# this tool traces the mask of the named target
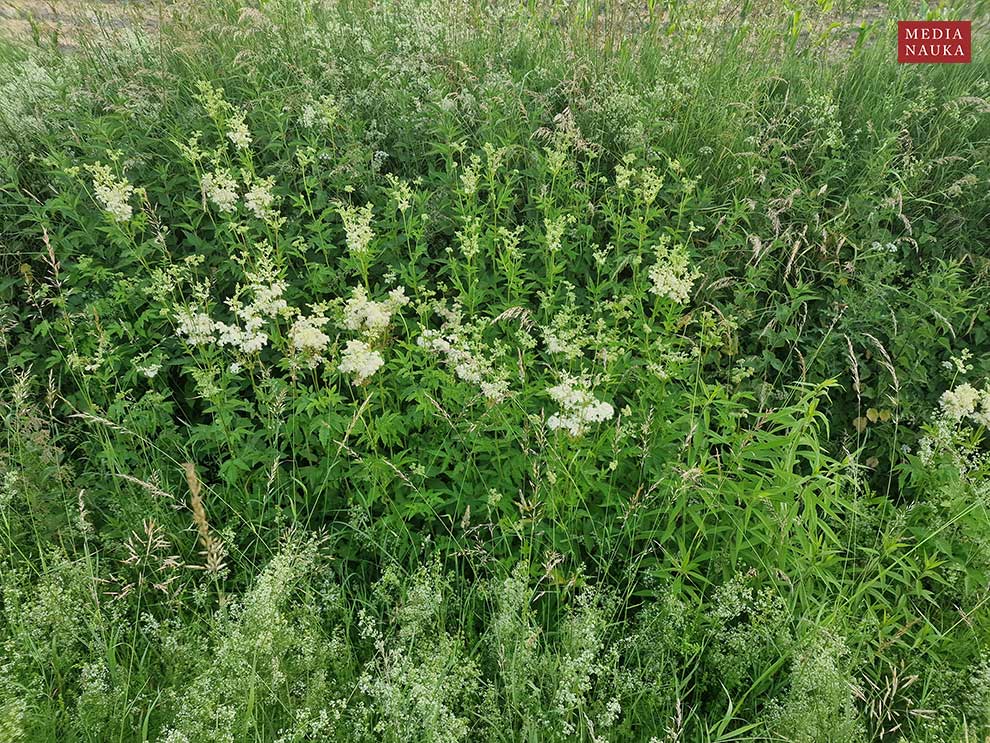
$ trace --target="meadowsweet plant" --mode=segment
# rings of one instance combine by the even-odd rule
[[[130,202],[135,191],[134,186],[125,179],[118,179],[112,173],[109,167],[100,163],[95,163],[89,167],[93,177],[93,188],[95,198],[111,219],[116,222],[126,222],[130,220],[133,214],[133,208]]]
[[[582,435],[593,425],[611,419],[615,413],[612,405],[595,398],[590,390],[590,382],[585,379],[576,379],[565,376],[560,383],[548,389],[547,394],[560,408],[560,412],[550,416],[546,422],[550,429],[561,429],[576,437]]]
[[[990,443],[990,324],[986,64],[976,43],[972,65],[897,65],[891,58],[901,6],[752,4],[729,11],[707,0],[639,4],[401,0],[378,4],[275,0],[247,8],[219,0],[50,37],[42,24],[26,45],[0,41],[0,350],[0,739],[16,741],[386,741],[925,741],[984,740],[990,733]],[[985,34],[985,9],[965,4],[953,10]]]

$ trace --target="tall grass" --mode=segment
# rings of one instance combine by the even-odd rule
[[[990,734],[988,463],[988,147],[990,136],[985,3],[952,10],[854,4],[315,2],[284,0],[247,5],[162,5],[128,23],[76,30],[68,51],[46,33],[0,55],[0,214],[4,296],[0,466],[0,738],[12,740],[171,741],[742,741],[980,740]],[[972,65],[895,65],[894,20],[920,15],[974,19]]]

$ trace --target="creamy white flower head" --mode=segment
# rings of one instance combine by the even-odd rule
[[[563,308],[554,315],[549,325],[540,327],[543,334],[547,349],[550,353],[562,355],[569,359],[575,359],[583,354],[585,346],[592,342],[589,334],[587,318],[578,311],[574,292],[569,289],[566,303]]]
[[[318,126],[328,128],[334,124],[339,114],[339,105],[333,95],[326,95],[317,100],[311,100],[306,103],[301,111],[300,122],[304,128],[313,128]]]
[[[497,379],[490,381],[481,379],[480,386],[482,393],[486,399],[492,402],[498,402],[506,398],[509,392],[509,383],[507,379]]]
[[[968,383],[959,384],[955,389],[944,392],[940,399],[940,405],[946,418],[954,422],[959,422],[966,417],[978,425],[990,428],[990,386],[980,390]]]
[[[218,170],[212,173],[204,173],[201,179],[201,186],[206,197],[210,201],[223,213],[230,213],[235,210],[238,198],[236,181],[226,171]]]
[[[162,363],[148,363],[148,364],[136,366],[135,369],[144,376],[150,379],[152,379],[157,376],[162,367]]]
[[[273,178],[257,179],[245,193],[244,200],[246,208],[260,220],[269,220],[274,214],[273,208],[274,198],[271,190],[274,184]]]
[[[94,197],[115,222],[128,222],[134,214],[129,201],[135,189],[125,178],[118,179],[114,177],[109,167],[100,163],[95,164],[88,167],[93,176]]]
[[[443,331],[425,328],[417,339],[417,345],[429,352],[438,356],[450,367],[458,378],[466,382],[479,386],[487,401],[494,403],[504,400],[509,395],[509,382],[504,370],[497,368],[494,362],[497,352],[490,348],[482,349],[477,342],[473,342],[465,328],[460,325],[456,313],[451,313]]]
[[[953,390],[948,390],[941,395],[940,402],[943,411],[948,418],[958,421],[965,417],[971,416],[976,410],[980,400],[980,392],[970,384],[965,383],[958,386]]]
[[[395,312],[410,302],[403,287],[397,287],[390,292],[386,301],[380,302],[369,299],[366,290],[361,284],[352,290],[352,296],[344,306],[344,327],[350,330],[358,331],[367,337],[373,339],[383,334],[387,329]]]
[[[359,340],[350,340],[346,345],[339,368],[342,373],[352,375],[356,384],[363,384],[384,365],[384,360],[381,354],[370,347],[366,342]]]
[[[623,158],[621,164],[617,164],[615,169],[616,177],[616,188],[621,191],[629,187],[632,177],[636,172],[634,168],[626,166],[632,166],[636,159],[636,155],[632,153],[627,153]]]
[[[338,212],[344,224],[347,245],[350,253],[356,256],[364,256],[370,252],[370,244],[374,234],[371,224],[373,216],[372,205],[369,203],[362,207],[339,204]]]
[[[611,419],[615,413],[611,404],[599,400],[591,394],[587,380],[575,378],[565,374],[560,384],[548,389],[548,394],[561,408],[560,412],[549,417],[547,423],[550,428],[555,430],[564,429],[573,437],[577,437],[588,431],[592,425]]]
[[[317,355],[324,351],[330,342],[330,338],[322,329],[329,320],[321,314],[311,316],[300,316],[292,325],[289,332],[290,345],[297,351]]]
[[[269,276],[251,275],[248,289],[252,295],[252,301],[246,305],[242,305],[233,301],[229,302],[230,306],[241,319],[245,321],[246,325],[250,330],[260,328],[266,318],[275,318],[281,316],[287,316],[292,314],[287,302],[283,297],[286,287],[285,282]]]
[[[548,250],[552,253],[557,253],[561,248],[563,235],[568,225],[572,224],[576,221],[573,215],[562,215],[553,219],[545,218],[544,222],[546,238]]]
[[[252,139],[245,121],[243,112],[239,112],[231,118],[227,135],[236,148],[241,150],[246,149],[250,146]]]
[[[212,319],[204,313],[198,312],[194,308],[187,310],[183,309],[176,312],[177,331],[190,345],[197,346],[205,345],[214,341],[216,325]]]
[[[481,159],[479,155],[475,154],[470,157],[470,164],[464,167],[464,171],[460,176],[465,195],[470,197],[476,193],[479,179],[479,171],[481,164]]]
[[[669,247],[670,239],[662,239],[656,250],[656,263],[649,269],[649,277],[652,283],[650,291],[659,296],[666,297],[679,304],[685,304],[689,301],[691,288],[694,282],[701,274],[690,269],[687,251],[683,246]]]
[[[413,196],[413,192],[409,183],[392,175],[388,175],[387,177],[391,186],[391,195],[396,204],[397,209],[402,213],[410,208]]]
[[[259,324],[255,323],[250,324],[244,328],[234,325],[230,325],[219,321],[215,323],[217,344],[222,347],[231,346],[246,354],[258,353],[268,342],[268,335],[258,329]]]
[[[640,186],[637,190],[638,194],[647,205],[651,204],[655,201],[664,182],[664,177],[657,173],[656,169],[652,167],[646,167],[640,173]]]
[[[473,260],[480,252],[481,220],[477,217],[467,217],[465,220],[465,227],[463,230],[456,232],[456,236],[458,244],[464,257],[469,261]]]

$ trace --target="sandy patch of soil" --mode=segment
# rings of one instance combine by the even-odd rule
[[[112,29],[123,29],[137,24],[147,26],[150,19],[157,17],[159,10],[158,3],[140,3],[117,0],[0,0],[0,34],[22,41],[40,40],[53,41],[60,46],[73,46],[81,33],[95,28]]]

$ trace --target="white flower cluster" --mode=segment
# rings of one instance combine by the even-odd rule
[[[389,174],[387,178],[391,187],[390,192],[392,198],[396,203],[397,208],[402,214],[411,207],[413,192],[410,184],[406,181]]]
[[[647,167],[640,171],[640,185],[636,190],[637,195],[642,199],[645,204],[652,205],[656,199],[664,182],[664,176],[658,173],[654,167]]]
[[[553,430],[562,429],[574,437],[584,434],[592,425],[611,419],[615,413],[611,404],[599,400],[591,394],[588,380],[564,375],[560,384],[550,388],[547,393],[561,408],[560,413],[551,415],[546,424]]]
[[[137,372],[149,379],[155,378],[163,366],[161,363],[153,362],[142,365],[136,365],[135,368]]]
[[[540,326],[547,349],[551,354],[561,355],[572,360],[582,355],[585,347],[592,339],[588,331],[588,320],[577,310],[575,296],[573,291],[568,291],[567,301],[564,307],[556,313],[548,326]]]
[[[622,163],[616,165],[615,172],[615,178],[616,188],[621,191],[626,189],[630,186],[632,178],[636,173],[635,167],[628,167],[633,165],[636,160],[636,155],[632,153],[628,153],[622,157]]]
[[[189,309],[181,309],[176,312],[177,331],[180,336],[184,337],[189,344],[195,346],[207,345],[214,340],[214,321],[206,313],[198,312],[195,306]]]
[[[235,315],[244,322],[243,327],[218,322],[215,324],[217,333],[217,343],[221,346],[232,346],[247,354],[258,352],[267,344],[268,336],[262,329],[268,319],[291,315],[293,311],[282,297],[285,290],[285,283],[281,281],[271,281],[271,277],[251,276],[252,281],[247,290],[254,296],[250,304],[242,305],[237,300],[232,300],[228,303],[234,311]]]
[[[649,277],[652,283],[650,291],[658,296],[665,297],[679,304],[686,304],[689,300],[690,292],[695,280],[700,277],[701,273],[691,270],[689,263],[689,257],[684,246],[669,247],[670,239],[666,235],[660,242],[656,249],[656,263],[649,269]]]
[[[237,149],[244,150],[250,146],[252,139],[245,121],[245,116],[243,112],[237,111],[228,122],[228,137]]]
[[[359,257],[366,256],[370,251],[370,244],[374,234],[371,224],[373,213],[372,205],[369,203],[362,207],[338,204],[338,213],[343,221],[348,249],[352,255]]]
[[[100,163],[96,163],[88,167],[93,176],[93,185],[95,198],[115,222],[127,222],[133,216],[133,210],[129,201],[135,189],[125,178],[118,179],[114,177],[109,167]]]
[[[990,428],[990,387],[980,390],[967,383],[963,383],[952,390],[948,390],[941,395],[940,404],[945,416],[951,420],[957,422],[967,418],[979,425]]]
[[[456,237],[464,258],[470,262],[480,253],[481,247],[480,243],[481,231],[481,223],[479,217],[467,217],[465,220],[465,226],[463,230],[456,232]]]
[[[334,96],[326,95],[317,100],[311,99],[302,109],[300,119],[301,125],[309,130],[317,127],[329,128],[333,126],[338,117],[340,108]]]
[[[970,432],[961,425],[965,420],[990,429],[990,385],[981,390],[968,383],[963,383],[943,393],[940,399],[941,414],[934,417],[931,426],[926,429],[926,434],[918,443],[917,454],[924,466],[931,466],[939,459],[946,457],[956,468],[965,482],[971,472],[985,472],[990,462],[990,455],[973,438]],[[969,353],[964,353],[963,357],[957,360],[961,365],[968,366]]]
[[[474,195],[478,188],[479,176],[479,172],[481,164],[481,159],[479,155],[475,154],[470,157],[470,164],[465,166],[463,172],[460,176],[465,195],[469,197]]]
[[[271,178],[257,179],[245,193],[244,200],[246,208],[260,220],[267,221],[271,220],[274,215],[273,205],[274,197],[272,190],[275,180]]]
[[[346,345],[339,368],[342,373],[353,375],[355,384],[362,385],[384,365],[384,360],[380,352],[374,350],[367,342],[360,340],[350,340]]]
[[[445,311],[446,322],[440,330],[424,329],[416,343],[429,352],[441,357],[459,379],[479,386],[486,399],[491,402],[500,402],[508,395],[509,389],[508,379],[504,372],[495,366],[494,361],[498,354],[492,349],[482,349],[479,340],[481,326],[472,329],[462,326],[458,313]]]
[[[351,299],[345,304],[343,322],[346,329],[360,332],[368,338],[373,340],[382,335],[389,325],[393,314],[410,302],[403,287],[397,287],[390,292],[387,300],[380,302],[369,299],[363,286],[359,285],[353,290]]]
[[[201,80],[196,83],[197,92],[194,96],[217,126],[227,129],[227,136],[237,149],[244,150],[250,146],[252,139],[245,121],[245,111],[233,105],[225,99],[223,89],[214,87],[209,81]]]
[[[381,353],[374,348],[374,344],[380,343],[386,334],[394,314],[410,302],[403,287],[397,287],[390,292],[387,299],[381,302],[370,299],[365,288],[359,285],[353,289],[351,298],[346,302],[343,312],[343,327],[359,333],[361,338],[347,342],[339,368],[341,372],[353,375],[355,384],[363,384],[384,365],[384,359]]]
[[[296,351],[316,357],[329,345],[331,338],[322,330],[330,320],[320,311],[316,311],[312,316],[299,315],[294,322],[289,331],[290,346]]]
[[[201,179],[201,186],[206,199],[212,202],[221,213],[230,213],[235,210],[238,198],[236,181],[229,173],[223,170],[218,170],[212,173],[204,173]]]
[[[568,225],[574,224],[576,220],[573,215],[562,215],[552,219],[546,217],[544,221],[546,238],[548,250],[552,253],[557,253],[561,248],[563,236]]]
[[[221,347],[232,347],[242,353],[249,354],[258,352],[267,344],[269,337],[263,329],[267,321],[274,318],[291,316],[295,312],[282,297],[285,290],[285,282],[274,280],[268,271],[249,275],[250,284],[238,290],[238,295],[247,292],[253,297],[246,305],[235,297],[226,302],[243,325],[215,321],[208,315],[197,310],[195,306],[189,309],[181,309],[176,312],[177,331],[190,345],[199,346],[215,343]]]

